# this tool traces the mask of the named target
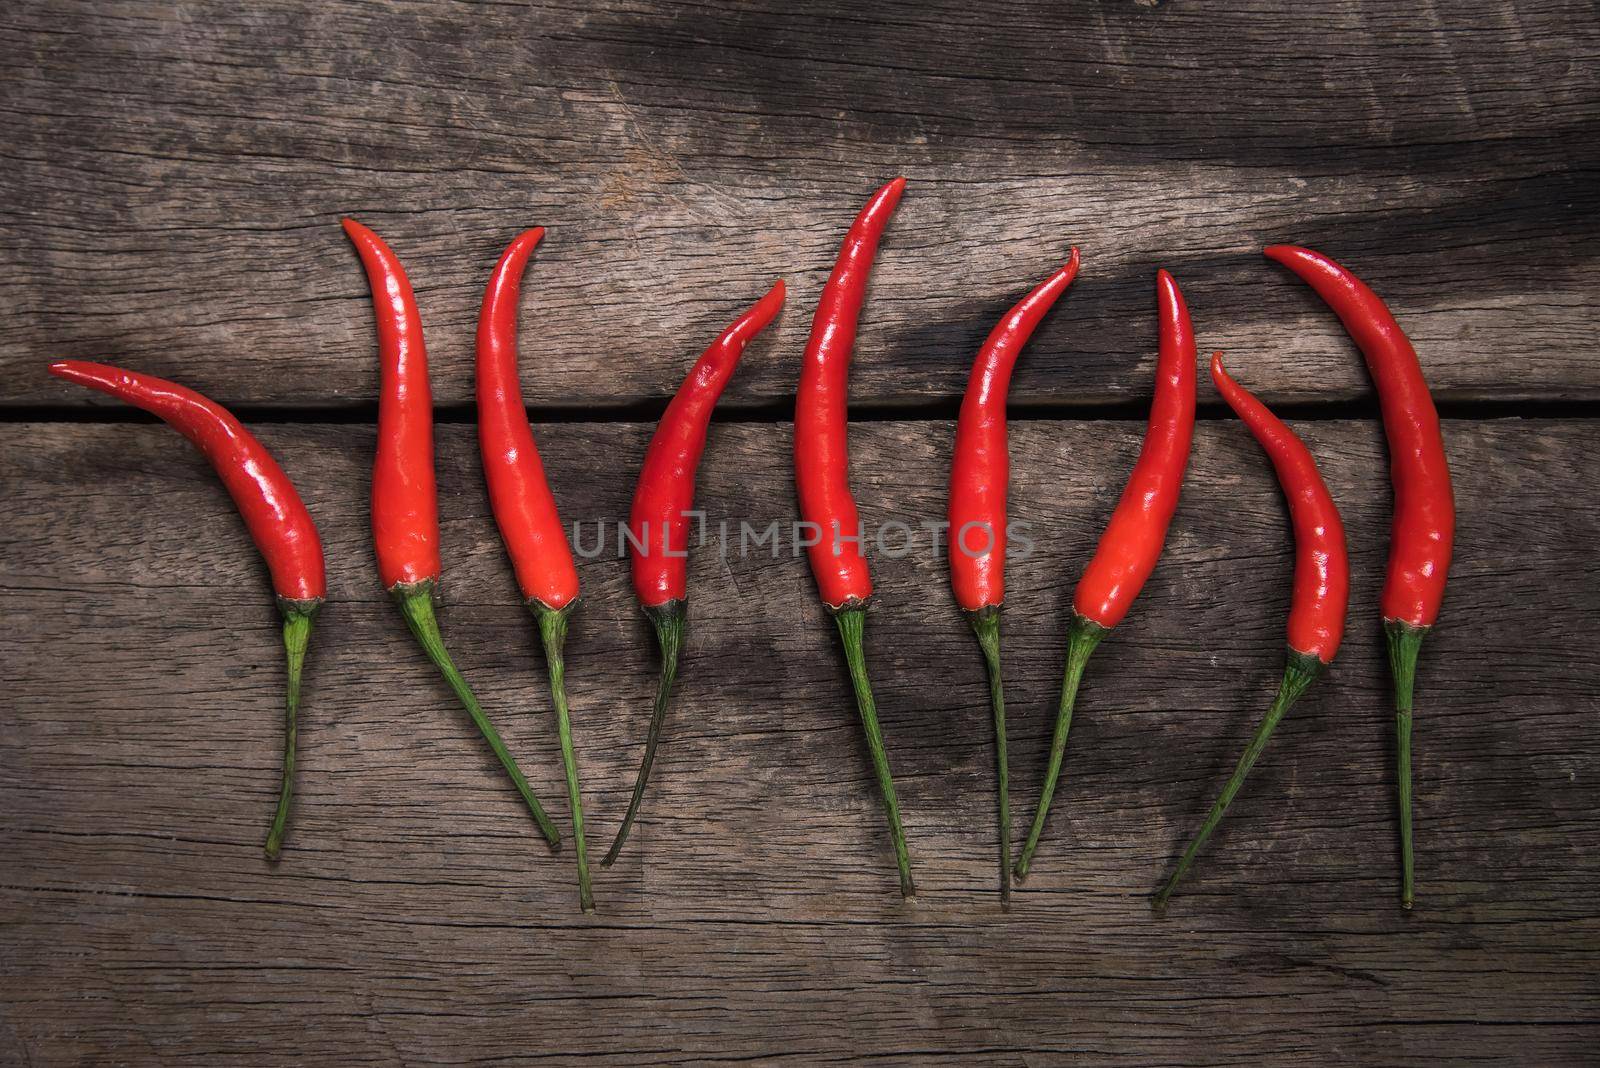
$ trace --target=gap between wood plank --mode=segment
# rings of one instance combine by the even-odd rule
[[[1444,401],[1437,402],[1439,418],[1458,420],[1524,418],[1583,420],[1600,419],[1600,405],[1580,400],[1518,401]],[[145,412],[121,406],[26,405],[0,408],[0,425],[28,423],[153,423],[159,420]],[[1053,405],[1013,404],[1008,407],[1009,419],[1039,421],[1145,421],[1150,411],[1148,398],[1126,401]],[[655,423],[671,398],[661,398],[637,403],[594,406],[529,406],[529,418],[535,423]],[[365,403],[339,408],[296,408],[237,406],[230,409],[246,424],[375,425],[378,406]],[[961,402],[958,396],[904,405],[851,405],[850,422],[947,421],[957,418]],[[1274,404],[1274,413],[1293,421],[1328,421],[1378,418],[1380,413],[1375,399]],[[717,423],[784,423],[792,421],[792,402],[728,406],[712,414]],[[440,425],[472,424],[477,418],[474,404],[436,405],[433,420]],[[1196,420],[1227,420],[1235,417],[1223,403],[1204,400],[1197,405]]]

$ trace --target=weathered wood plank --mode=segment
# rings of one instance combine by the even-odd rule
[[[1205,809],[1277,680],[1290,559],[1285,519],[1266,464],[1237,423],[1204,423],[1168,553],[1139,604],[1090,669],[1057,811],[1033,877],[1003,914],[992,890],[992,754],[981,666],[926,537],[902,560],[872,552],[880,593],[867,640],[903,798],[922,900],[902,907],[842,668],[803,561],[696,555],[692,563],[694,632],[657,773],[631,849],[598,880],[599,916],[576,912],[570,854],[549,858],[460,715],[374,587],[364,508],[371,430],[333,426],[261,428],[302,487],[329,543],[333,597],[310,658],[299,801],[286,859],[274,870],[259,855],[275,777],[280,673],[263,577],[224,495],[183,443],[159,427],[27,424],[0,429],[7,520],[0,532],[0,669],[10,698],[1,743],[0,1060],[19,1063],[480,1064],[527,1059],[642,1064],[721,1060],[1053,1063],[1073,1057],[1109,1064],[1586,1063],[1597,1037],[1600,850],[1592,669],[1567,651],[1593,629],[1600,593],[1590,422],[1506,421],[1446,424],[1461,509],[1460,551],[1443,620],[1425,655],[1418,718],[1419,908],[1398,911],[1384,671],[1373,618],[1388,512],[1382,444],[1375,424],[1301,423],[1346,514],[1356,569],[1351,636],[1336,668],[1293,713],[1165,922],[1151,917],[1146,898]],[[1033,522],[1038,552],[1012,567],[1006,650],[1018,808],[1034,800],[1059,670],[1062,612],[1139,437],[1133,422],[1016,424],[1013,516]],[[544,797],[561,811],[558,763],[532,637],[488,516],[469,427],[440,430],[448,639]],[[624,808],[646,718],[653,662],[618,559],[584,562],[585,607],[572,632],[570,678],[594,841],[603,846]],[[869,522],[939,515],[951,432],[944,422],[854,427],[856,484]],[[725,423],[715,429],[698,497],[713,519],[791,520],[787,427]],[[540,428],[548,466],[568,519],[622,517],[648,426],[570,424]]]
[[[1152,272],[1168,266],[1189,292],[1203,343],[1247,351],[1268,399],[1304,402],[1365,397],[1369,388],[1336,323],[1306,290],[1257,255],[1267,241],[1301,240],[1347,261],[1393,302],[1445,400],[1600,398],[1600,369],[1591,358],[1600,165],[1600,26],[1580,0],[1485,3],[1443,12],[1370,0],[1207,5],[1139,0],[1080,6],[1000,3],[663,5],[587,4],[122,3],[54,1],[9,7],[0,20],[0,137],[9,165],[0,169],[0,405],[89,405],[95,400],[43,377],[42,364],[61,355],[110,358],[188,381],[231,404],[358,407],[375,396],[372,320],[363,279],[336,219],[354,213],[392,239],[420,291],[442,404],[470,398],[473,324],[487,271],[504,242],[526,225],[552,228],[529,277],[525,325],[530,401],[546,408],[641,405],[671,393],[689,357],[777,275],[791,282],[792,306],[731,387],[729,405],[747,411],[786,405],[814,300],[847,222],[875,184],[904,172],[913,184],[887,240],[863,328],[853,390],[859,404],[909,405],[957,396],[974,347],[1007,305],[1080,245],[1085,273],[1035,342],[1014,386],[1019,403],[1109,403],[1145,396],[1153,359]]]

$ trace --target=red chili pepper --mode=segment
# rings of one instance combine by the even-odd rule
[[[1068,263],[1016,304],[995,327],[977,354],[959,414],[951,476],[948,512],[952,585],[959,605],[967,614],[987,663],[995,728],[999,803],[1001,898],[1009,897],[1011,854],[1008,763],[1000,652],[1000,611],[1003,603],[1007,521],[1008,463],[1006,401],[1013,367],[1037,325],[1074,279],[1079,269],[1079,253],[1073,249]]]
[[[520,385],[518,369],[517,320],[521,278],[530,255],[545,233],[541,227],[521,233],[504,252],[492,274],[484,297],[477,334],[476,384],[480,445],[493,513],[512,562],[517,583],[528,603],[554,611],[566,608],[579,597],[578,575],[568,541],[534,441]]]
[[[637,815],[656,752],[675,674],[687,616],[687,536],[697,469],[704,450],[711,414],[748,343],[776,317],[785,299],[785,285],[780,279],[765,296],[736,320],[702,354],[663,415],[647,449],[631,511],[632,579],[637,598],[654,628],[663,663],[643,758],[627,813],[603,864],[609,867],[619,855]]]
[[[477,392],[480,449],[493,512],[527,605],[536,618],[548,668],[576,842],[581,908],[588,913],[594,908],[576,760],[564,676],[563,652],[570,616],[578,600],[578,577],[571,551],[535,445],[520,386],[518,368],[517,319],[520,281],[529,257],[545,232],[541,227],[522,232],[505,250],[490,278],[483,300],[477,335]]]
[[[818,304],[805,354],[797,399],[794,438],[796,478],[801,520],[818,537],[807,552],[824,604],[834,616],[842,640],[874,770],[887,811],[904,897],[915,896],[897,799],[868,678],[862,646],[866,603],[873,589],[860,546],[860,520],[848,482],[847,406],[849,366],[859,315],[877,245],[905,187],[905,180],[899,177],[877,191],[852,224]]]
[[[1177,504],[1192,440],[1196,392],[1196,347],[1187,307],[1173,277],[1163,269],[1157,276],[1159,347],[1155,392],[1146,437],[1133,471],[1093,557],[1077,586],[1069,635],[1067,665],[1046,778],[1028,838],[1014,870],[1019,878],[1025,877],[1042,831],[1060,772],[1077,691],[1089,657],[1108,632],[1121,621],[1157,564]]]
[[[293,485],[265,447],[226,409],[196,392],[166,380],[98,363],[62,360],[49,366],[53,375],[108,394],[160,417],[191,441],[209,461],[232,498],[267,565],[282,616],[287,665],[284,750],[280,796],[264,847],[269,860],[279,855],[291,804],[296,752],[297,716],[302,668],[315,616],[327,596],[323,552],[316,527]]]
[[[1348,602],[1349,572],[1345,534],[1339,512],[1309,450],[1296,434],[1223,370],[1220,352],[1213,355],[1210,370],[1215,385],[1270,458],[1289,507],[1296,548],[1293,596],[1288,622],[1287,664],[1277,695],[1230,778],[1154,903],[1160,910],[1221,819],[1285,713],[1332,660],[1342,639]]]
[[[1378,392],[1390,453],[1394,505],[1388,570],[1381,605],[1395,694],[1398,778],[1402,857],[1402,906],[1410,909],[1414,898],[1411,769],[1411,733],[1415,667],[1423,638],[1435,622],[1442,601],[1453,547],[1455,518],[1453,492],[1437,414],[1414,348],[1382,300],[1344,267],[1319,252],[1281,244],[1264,249],[1264,254],[1299,275],[1335,311],[1361,350]]]
[[[559,836],[516,763],[453,662],[439,632],[433,601],[441,571],[433,458],[431,396],[420,316],[410,284],[398,259],[376,233],[347,218],[342,225],[357,249],[371,284],[377,321],[381,374],[377,447],[372,486],[372,524],[380,576],[385,589],[395,597],[410,630],[462,703],[516,787],[553,849],[559,845]]]

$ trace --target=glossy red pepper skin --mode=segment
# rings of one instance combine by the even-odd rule
[[[420,315],[408,277],[393,251],[371,230],[352,219],[344,219],[343,228],[355,246],[369,280],[376,312],[381,372],[377,448],[372,481],[372,525],[380,578],[386,591],[438,580],[442,571],[438,543],[437,495],[434,470],[432,404],[426,353]]]
[[[232,498],[268,568],[276,595],[287,601],[322,601],[326,595],[324,556],[317,530],[298,493],[270,453],[229,411],[199,393],[170,381],[104,364],[82,361],[61,361],[50,365],[51,374],[112,396],[160,417],[194,444],[214,468]]]
[[[1129,480],[1096,550],[1076,589],[1073,606],[1078,615],[1107,630],[1116,626],[1123,618],[1154,569],[1162,551],[1170,521],[1178,505],[1181,486],[1191,448],[1195,414],[1197,350],[1188,310],[1176,283],[1170,274],[1162,270],[1157,277],[1159,328],[1159,351],[1155,392],[1146,439]]]
[[[1036,287],[1002,318],[982,345],[973,366],[958,417],[951,473],[948,510],[951,578],[957,602],[968,613],[1003,604],[1009,468],[1006,401],[1014,365],[1038,324],[1076,277],[1081,257],[1073,248],[1068,263]]]
[[[407,275],[394,253],[373,231],[347,218],[342,225],[361,258],[372,291],[379,344],[380,382],[377,446],[372,488],[372,526],[381,583],[397,602],[410,631],[442,675],[502,765],[553,850],[559,846],[559,834],[445,647],[434,610],[435,591],[441,574],[433,448],[431,392],[419,310]]]
[[[1296,547],[1293,595],[1288,623],[1288,655],[1284,676],[1277,695],[1230,778],[1153,904],[1161,910],[1222,818],[1288,709],[1332,660],[1342,640],[1348,603],[1349,571],[1345,533],[1339,512],[1308,448],[1278,417],[1227,374],[1217,352],[1211,361],[1211,377],[1223,397],[1248,428],[1271,460],[1289,509]]]
[[[1453,492],[1437,414],[1414,348],[1383,301],[1357,277],[1326,255],[1298,246],[1279,245],[1266,248],[1263,254],[1297,274],[1336,312],[1362,353],[1377,390],[1389,449],[1394,508],[1387,576],[1380,603],[1394,684],[1402,875],[1401,904],[1409,910],[1414,902],[1414,858],[1412,820],[1411,737],[1415,668],[1423,639],[1438,617],[1453,551],[1455,516]]]
[[[1173,277],[1164,270],[1157,273],[1158,349],[1155,390],[1145,440],[1126,487],[1075,591],[1073,616],[1069,625],[1067,663],[1045,779],[1029,834],[1014,869],[1018,879],[1026,876],[1043,830],[1060,772],[1078,689],[1090,655],[1114,626],[1121,622],[1158,562],[1177,505],[1192,443],[1195,413],[1197,348],[1188,309]]]
[[[639,601],[656,634],[662,665],[645,749],[628,810],[602,865],[609,866],[616,861],[637,817],[656,754],[675,676],[687,618],[687,567],[689,516],[693,508],[696,473],[705,447],[711,415],[747,344],[778,315],[786,295],[782,280],[732,324],[703,352],[668,406],[646,450],[630,516],[633,586]]]
[[[848,378],[858,319],[879,241],[904,191],[905,178],[897,178],[876,191],[850,227],[831,275],[822,292],[803,359],[794,430],[795,468],[801,520],[821,532],[817,544],[808,546],[808,555],[824,604],[833,609],[867,601],[873,591],[868,567],[856,539],[860,525],[857,507],[848,483]]]
[[[822,292],[804,355],[796,406],[794,458],[801,519],[818,542],[808,547],[808,556],[824,604],[833,615],[840,635],[875,775],[889,823],[903,898],[916,895],[898,802],[866,667],[863,642],[866,603],[872,592],[871,578],[859,544],[860,518],[848,483],[848,375],[858,319],[878,243],[904,189],[906,180],[899,177],[878,190],[850,226],[832,273]]]
[[[310,515],[293,485],[266,448],[227,409],[194,391],[170,381],[103,364],[81,361],[62,361],[50,365],[50,374],[110,395],[160,417],[191,441],[212,465],[233,500],[267,566],[284,620],[283,633],[287,663],[285,738],[280,797],[264,848],[269,859],[277,859],[285,835],[295,772],[298,704],[303,663],[315,616],[326,597],[325,562],[320,538]]]
[[[1293,653],[1313,657],[1325,665],[1332,662],[1343,636],[1348,603],[1349,569],[1345,531],[1337,508],[1312,455],[1301,439],[1245,388],[1227,374],[1219,352],[1213,356],[1210,371],[1215,386],[1269,456],[1288,504],[1296,545],[1293,592],[1287,630],[1288,647]]]
[[[531,254],[545,233],[541,227],[521,233],[502,254],[485,291],[477,333],[476,384],[479,444],[493,513],[510,557],[519,587],[527,601],[562,610],[578,598],[579,586],[576,565],[532,433],[519,380],[518,323],[520,281]]]
[[[1035,288],[1002,318],[982,345],[973,366],[957,422],[948,507],[951,580],[957,602],[967,614],[985,658],[995,727],[999,813],[1000,891],[1003,902],[1010,894],[1011,851],[1008,759],[1000,650],[1000,610],[1004,597],[1004,573],[1008,519],[1007,502],[1009,472],[1006,402],[1014,365],[1038,324],[1075,278],[1079,268],[1079,253],[1073,248],[1068,263]]]
[[[705,446],[711,415],[747,344],[775,318],[784,304],[786,289],[780,279],[768,293],[729,326],[701,355],[664,413],[647,448],[632,505],[630,523],[634,546],[644,545],[644,551],[633,550],[631,564],[632,583],[638,600],[647,610],[686,598],[688,513],[692,511],[696,473]]]
[[[1383,301],[1348,270],[1319,252],[1292,246],[1269,246],[1264,254],[1304,279],[1337,314],[1363,354],[1376,387],[1390,451],[1394,504],[1388,572],[1381,600],[1382,618],[1421,629],[1434,625],[1441,605],[1453,549],[1455,514],[1452,486],[1437,413],[1413,346]]]

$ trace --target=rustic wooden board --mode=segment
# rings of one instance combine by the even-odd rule
[[[185,380],[231,404],[360,410],[375,397],[374,338],[364,280],[336,220],[353,213],[387,236],[411,271],[423,305],[442,404],[469,401],[473,326],[488,267],[515,231],[539,223],[552,231],[530,272],[525,317],[529,401],[543,408],[647,410],[675,387],[689,357],[778,275],[792,284],[792,306],[730,389],[730,410],[778,412],[788,405],[810,312],[845,225],[873,187],[897,173],[912,179],[876,275],[853,383],[858,404],[949,410],[976,346],[1003,309],[1080,245],[1085,273],[1039,336],[1015,383],[1015,400],[1042,407],[1135,401],[1147,394],[1154,353],[1153,270],[1172,268],[1192,301],[1202,343],[1247,353],[1266,397],[1303,403],[1364,398],[1369,387],[1336,322],[1300,284],[1257,255],[1265,242],[1299,240],[1346,260],[1392,302],[1445,402],[1600,398],[1600,367],[1591,357],[1600,191],[1600,26],[1584,0],[1531,0],[1420,8],[1375,0],[1219,4],[1136,0],[1080,5],[957,2],[676,4],[189,3],[55,1],[9,5],[0,19],[0,138],[8,164],[0,170],[0,406],[87,406],[96,400],[44,377],[44,362],[65,355],[111,359]]]
[[[916,907],[901,905],[841,663],[803,561],[696,556],[692,562],[693,634],[662,757],[633,846],[598,882],[599,915],[578,914],[569,852],[552,859],[375,585],[366,528],[368,427],[269,425],[261,433],[300,483],[329,543],[333,599],[312,648],[295,825],[283,863],[271,868],[258,850],[274,788],[281,670],[263,576],[225,496],[184,443],[161,427],[22,424],[1,429],[0,672],[9,696],[0,741],[0,1063],[433,1064],[726,1061],[1048,1064],[1589,1064],[1600,1033],[1600,789],[1594,776],[1596,687],[1586,646],[1600,601],[1591,465],[1600,430],[1590,421],[1447,422],[1461,514],[1460,550],[1442,623],[1425,652],[1418,717],[1419,908],[1397,909],[1385,675],[1373,617],[1389,506],[1380,434],[1370,422],[1302,422],[1347,516],[1356,570],[1351,635],[1337,665],[1291,716],[1166,921],[1152,918],[1146,900],[1221,782],[1277,680],[1290,559],[1285,519],[1266,464],[1236,422],[1204,422],[1168,553],[1135,610],[1090,668],[1058,808],[1033,876],[1005,913],[993,893],[992,749],[980,663],[926,537],[902,560],[872,552],[879,588],[868,644],[922,892]],[[1136,423],[1017,423],[1013,516],[1033,522],[1038,552],[1013,566],[1006,644],[1018,808],[1036,793],[1071,587],[1138,444]],[[448,638],[542,794],[560,811],[557,760],[533,639],[487,513],[470,427],[440,432]],[[572,632],[570,678],[595,844],[604,847],[624,807],[645,724],[654,661],[619,559],[583,563],[586,604]],[[853,428],[856,483],[869,522],[939,515],[952,428],[944,422],[882,422]],[[792,519],[787,426],[728,423],[715,429],[698,496],[713,519]],[[622,517],[648,426],[570,424],[539,429],[558,497],[569,520]]]

